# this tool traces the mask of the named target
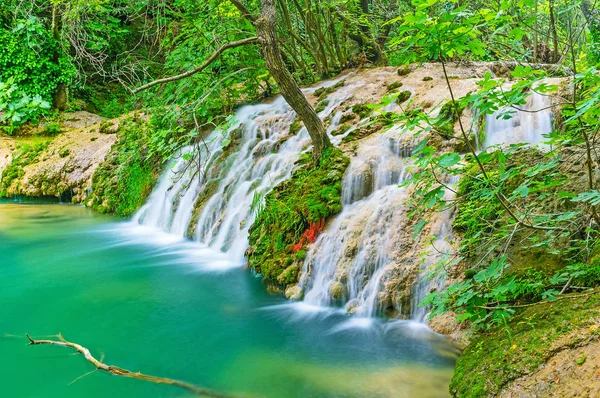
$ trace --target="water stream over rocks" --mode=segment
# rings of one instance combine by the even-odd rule
[[[371,318],[382,313],[420,321],[425,321],[427,310],[418,306],[419,301],[433,289],[443,289],[445,281],[441,278],[430,280],[425,277],[430,266],[438,262],[451,251],[453,211],[449,210],[432,215],[426,233],[433,240],[414,238],[405,202],[411,195],[411,188],[398,186],[407,178],[414,138],[398,126],[361,140],[351,151],[351,162],[343,182],[343,210],[330,223],[309,250],[303,268],[299,285],[304,303],[310,306],[343,306],[347,312]],[[235,115],[233,125],[224,131],[218,130],[209,135],[199,149],[185,148],[164,174],[145,206],[136,214],[133,223],[171,234],[181,239],[190,238],[214,255],[215,262],[225,268],[245,265],[244,254],[248,246],[248,232],[256,216],[252,206],[275,186],[290,177],[299,154],[309,149],[310,141],[305,128],[293,135],[289,133],[295,114],[279,96],[270,103],[242,107]],[[483,149],[497,145],[523,142],[538,145],[552,128],[552,118],[547,97],[533,93],[524,109],[507,120],[498,117],[503,110],[486,117]],[[332,87],[345,78],[350,82],[330,92],[320,116],[329,122],[328,132],[332,133],[339,125],[344,111],[343,105],[363,90],[361,79],[350,79],[352,74],[304,91],[308,94],[321,87]],[[343,134],[331,137],[334,145],[340,145],[342,139],[354,130],[355,125]]]

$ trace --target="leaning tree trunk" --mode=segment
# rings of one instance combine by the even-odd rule
[[[302,92],[284,63],[278,43],[276,32],[276,11],[275,0],[261,0],[262,8],[262,12],[260,17],[255,22],[257,33],[267,68],[277,83],[282,95],[287,102],[296,112],[304,124],[311,138],[313,145],[313,156],[316,162],[319,160],[325,148],[332,146],[323,123]]]

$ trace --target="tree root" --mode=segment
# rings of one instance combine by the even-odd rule
[[[148,375],[138,372],[134,372],[115,366],[108,365],[98,360],[90,353],[89,349],[78,344],[67,341],[63,338],[61,334],[57,335],[58,340],[34,340],[27,333],[26,336],[29,341],[29,345],[53,345],[65,347],[73,349],[84,356],[86,360],[95,366],[96,370],[100,370],[118,376],[139,379],[154,383],[170,385],[180,387],[200,396],[215,398],[231,398],[232,396],[199,387],[189,383],[173,379]]]

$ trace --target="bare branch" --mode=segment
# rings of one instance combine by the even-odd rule
[[[159,84],[162,84],[186,78],[202,71],[208,67],[213,62],[224,52],[229,49],[257,43],[259,39],[256,37],[253,37],[231,42],[224,45],[218,49],[201,65],[189,71],[173,76],[156,80],[139,87],[130,91],[135,94]]]
[[[58,340],[34,340],[27,333],[26,336],[29,341],[29,345],[53,345],[65,347],[73,349],[84,356],[86,360],[95,366],[96,370],[100,370],[118,376],[133,378],[148,381],[153,383],[171,385],[185,389],[197,395],[216,398],[230,398],[231,396],[202,388],[189,383],[172,379],[147,375],[139,372],[134,372],[115,366],[108,365],[94,358],[88,349],[78,344],[67,341],[63,338],[61,334],[57,335]]]

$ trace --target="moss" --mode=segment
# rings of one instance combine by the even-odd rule
[[[297,117],[296,117],[290,126],[290,131],[289,131],[291,135],[295,135],[300,131],[303,126],[303,124],[301,120]]]
[[[150,125],[146,121],[135,118],[130,118],[122,121],[117,131],[118,139],[105,160],[96,170],[92,179],[92,191],[90,196],[86,199],[86,203],[100,213],[115,213],[121,216],[129,216],[139,209],[151,191],[162,170],[163,160],[160,155],[149,155],[149,149],[147,145],[151,131]]]
[[[342,124],[355,119],[356,117],[356,115],[355,114],[351,112],[346,112],[348,113],[344,113],[341,118],[339,123]]]
[[[219,179],[214,179],[207,182],[204,186],[202,190],[196,199],[193,210],[191,219],[188,225],[187,237],[191,239],[195,236],[198,220],[201,214],[204,207],[210,198],[214,195],[216,191],[219,186]]]
[[[343,124],[341,125],[331,133],[333,137],[334,136],[342,135],[345,133],[351,128],[351,126],[347,124]]]
[[[369,136],[381,130],[384,126],[380,121],[376,121],[378,122],[371,123],[359,128],[355,129],[342,139],[342,143],[347,143],[355,141]]]
[[[47,124],[43,127],[42,133],[43,135],[52,136],[59,135],[62,131],[60,124],[61,123],[55,122],[51,122]]]
[[[410,91],[406,90],[400,92],[397,98],[397,103],[401,104],[402,103],[406,102],[412,95],[412,94]]]
[[[364,104],[355,104],[352,108],[352,112],[357,115],[360,119],[362,119],[368,116],[372,113],[372,110],[368,105]]]
[[[324,100],[327,96],[328,95],[336,91],[341,87],[345,85],[345,81],[341,81],[330,87],[324,87],[317,89],[314,93],[315,96],[318,97],[319,101],[320,101]]]
[[[430,76],[426,76],[421,80],[426,81],[431,81],[434,79]]]
[[[454,137],[454,125],[462,115],[464,111],[464,107],[458,106],[458,115],[455,107],[455,101],[447,101],[441,108],[437,118],[435,122],[435,127],[437,131],[443,135],[447,139]]]
[[[411,73],[411,70],[409,66],[407,65],[402,65],[397,71],[398,75],[401,76],[405,76]]]
[[[387,86],[387,91],[390,92],[395,90],[403,86],[403,83],[399,81],[397,81],[392,83]]]
[[[113,124],[114,123],[109,120],[103,120],[100,125],[99,129],[99,133],[104,134],[110,134],[114,133],[112,130]]]
[[[24,168],[27,166],[37,162],[41,153],[50,145],[51,140],[44,140],[46,141],[34,142],[25,142],[18,144],[16,150],[13,154],[12,161],[2,172],[2,177],[0,181],[0,197],[8,197],[8,190],[15,180],[21,179],[24,175]]]
[[[337,148],[330,148],[325,151],[318,165],[313,165],[311,155],[305,154],[299,160],[291,178],[277,186],[266,196],[263,206],[257,206],[257,218],[250,230],[248,257],[248,265],[258,273],[262,274],[268,283],[278,283],[284,285],[290,285],[297,282],[299,268],[305,254],[301,248],[294,251],[294,246],[302,246],[303,238],[309,230],[322,226],[324,221],[341,210],[342,179],[350,160]]]
[[[325,110],[325,109],[329,104],[330,101],[327,99],[323,99],[325,100],[321,100],[317,105],[315,109],[315,112],[319,113]]]
[[[490,333],[479,336],[466,348],[458,360],[453,378],[450,385],[450,391],[455,397],[468,398],[495,396],[511,381],[534,372],[549,360],[562,347],[571,347],[580,344],[583,339],[597,339],[600,329],[590,328],[600,314],[600,292],[596,292],[588,297],[569,298],[549,303],[528,307],[513,318],[507,326],[510,331],[504,327],[498,327]]]

